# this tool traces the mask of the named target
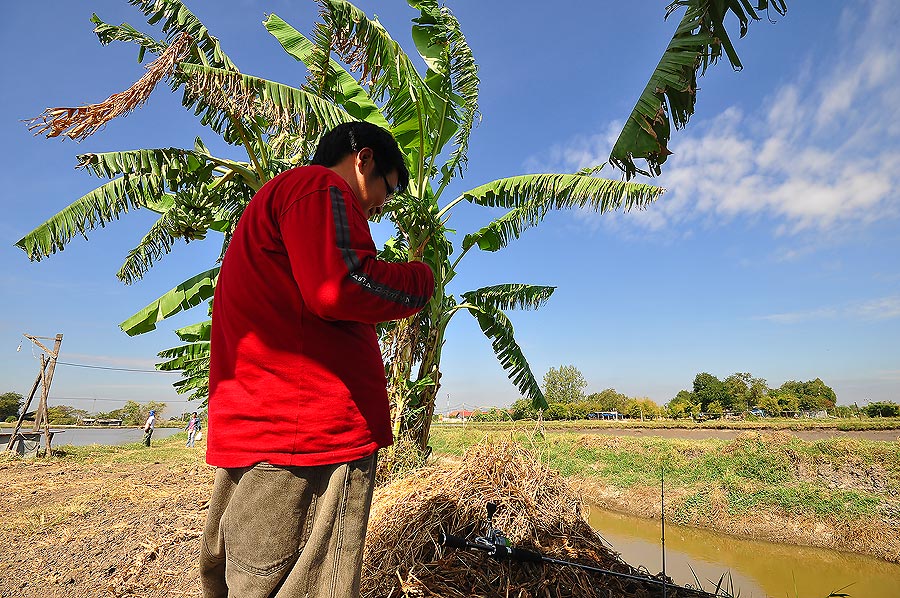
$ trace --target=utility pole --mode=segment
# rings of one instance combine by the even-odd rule
[[[37,339],[47,337],[40,337],[24,334],[24,336],[44,351],[41,355],[41,367],[30,394],[11,436],[7,449],[12,451],[23,421],[39,384],[42,386],[41,395],[32,431],[39,432],[42,422],[44,425],[46,452],[47,457],[51,454],[51,434],[49,428],[48,402],[49,392],[63,336],[57,333],[53,350],[49,349]]]

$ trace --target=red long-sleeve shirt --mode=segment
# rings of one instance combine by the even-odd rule
[[[214,296],[212,321],[207,463],[223,467],[244,467],[263,461],[279,465],[325,465],[359,459],[392,442],[384,367],[374,323],[410,316],[423,308],[433,293],[434,281],[430,267],[421,262],[389,263],[378,260],[366,217],[350,186],[338,174],[322,166],[309,166],[284,172],[263,186],[245,209],[223,260]]]

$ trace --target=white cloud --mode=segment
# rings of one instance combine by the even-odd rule
[[[860,317],[869,320],[880,320],[896,318],[900,317],[900,296],[893,296],[873,300],[860,304],[854,308],[855,313]]]
[[[625,123],[621,121],[614,121],[609,123],[603,132],[592,134],[581,134],[574,137],[563,144],[557,144],[550,147],[546,155],[529,157],[523,164],[524,171],[529,173],[552,172],[575,172],[583,168],[596,166],[607,161],[609,151]]]
[[[757,319],[770,321],[775,323],[788,324],[793,324],[813,320],[832,319],[838,316],[838,310],[831,308],[821,308],[802,312],[791,312],[767,315],[758,317]]]
[[[883,370],[878,372],[878,375],[881,380],[896,380],[900,381],[900,370]]]
[[[834,319],[876,321],[900,318],[900,295],[872,299],[837,307],[823,307],[803,311],[780,313],[760,316],[756,319],[783,324],[793,324],[816,320]]]

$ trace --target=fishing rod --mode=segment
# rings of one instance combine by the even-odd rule
[[[510,546],[508,540],[503,532],[493,526],[492,518],[498,507],[494,502],[486,504],[488,514],[487,525],[488,533],[484,536],[477,537],[472,540],[448,534],[442,532],[439,536],[439,543],[443,546],[457,549],[479,551],[486,553],[490,557],[499,561],[508,561],[543,563],[575,567],[586,571],[653,584],[660,585],[664,592],[667,587],[674,587],[670,583],[650,577],[624,573],[566,560],[558,559],[546,556],[536,551]],[[716,597],[717,595],[699,589],[683,588],[702,596]]]
[[[661,542],[662,556],[661,554],[662,564],[663,592],[662,598],[667,598],[667,587],[665,583],[666,577],[666,564],[665,541],[665,510],[664,487],[664,466],[661,465],[660,470],[661,494]]]

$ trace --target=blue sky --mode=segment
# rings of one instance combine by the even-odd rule
[[[748,371],[774,385],[820,377],[837,391],[839,403],[900,399],[900,115],[895,106],[900,90],[900,6],[894,0],[792,1],[787,17],[752,24],[749,36],[736,42],[745,70],[736,74],[724,61],[701,79],[697,113],[685,130],[674,133],[669,159],[656,183],[669,191],[645,212],[600,215],[576,210],[554,214],[502,252],[466,255],[455,293],[502,281],[558,285],[551,302],[539,311],[512,314],[519,340],[539,380],[550,367],[573,363],[585,374],[590,392],[610,388],[665,403],[704,370],[721,377]],[[101,182],[74,168],[79,153],[148,147],[191,147],[195,135],[228,154],[181,106],[178,98],[161,85],[144,107],[81,143],[32,137],[21,120],[38,115],[45,107],[90,104],[126,88],[142,74],[132,45],[101,47],[91,32],[90,14],[160,35],[125,0],[55,1],[5,7],[0,47],[11,59],[2,62],[0,169],[6,184],[0,194],[5,217],[0,223],[0,389],[28,392],[39,365],[22,332],[44,336],[64,333],[61,362],[150,371],[159,350],[179,344],[171,329],[203,319],[201,309],[163,323],[156,332],[135,338],[124,336],[117,324],[179,282],[213,264],[219,242],[180,244],[140,282],[126,287],[114,278],[119,265],[155,217],[137,211],[39,263],[30,263],[14,243],[28,231]],[[602,162],[678,22],[663,22],[665,2],[453,2],[448,4],[460,20],[480,66],[482,119],[472,135],[468,171],[445,193],[445,198],[494,179],[528,172],[571,171]],[[309,34],[317,11],[313,2],[219,2],[188,1],[244,72],[298,85],[306,73],[260,25],[266,12],[273,12]],[[450,324],[438,409],[509,404],[518,397],[473,320],[462,313]],[[172,375],[58,366],[50,401],[106,411],[129,399],[167,401],[174,414],[190,408],[171,388]],[[358,3],[369,14],[375,12],[408,51],[410,8],[398,1]],[[484,225],[495,213],[463,205],[450,222],[463,234]],[[389,229],[375,225],[376,242],[385,239]]]

